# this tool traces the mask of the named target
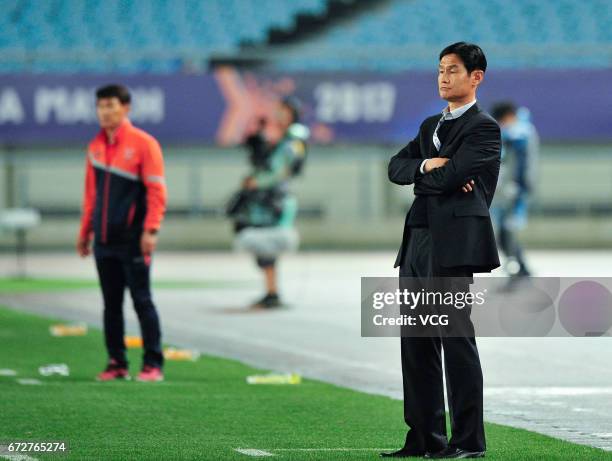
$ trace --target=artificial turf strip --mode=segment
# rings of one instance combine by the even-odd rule
[[[97,289],[99,285],[97,280],[89,279],[68,278],[64,279],[42,278],[0,278],[0,294],[41,292],[50,291],[65,291],[85,289]],[[153,280],[153,288],[174,289],[205,288],[242,288],[256,286],[255,282],[245,281],[228,281],[206,280]]]
[[[66,458],[34,454],[37,459],[153,460],[248,460],[254,458],[235,452],[234,448],[256,448],[273,453],[280,460],[373,460],[378,458],[378,451],[274,451],[280,448],[292,449],[301,448],[393,448],[401,444],[406,430],[402,422],[402,403],[389,398],[370,395],[310,380],[296,386],[248,385],[245,380],[247,375],[262,372],[234,361],[205,356],[196,362],[167,362],[166,381],[162,383],[115,382],[99,384],[92,379],[105,363],[101,334],[93,329],[84,337],[50,337],[48,330],[51,320],[0,307],[0,368],[16,369],[19,378],[38,378],[43,385],[19,385],[14,377],[0,376],[0,440],[68,440],[71,452]],[[487,423],[488,460],[612,460],[612,453],[569,443],[526,431]],[[67,363],[70,368],[70,377],[41,377],[36,368],[48,363]],[[130,350],[131,369],[134,374],[140,365],[139,350]]]

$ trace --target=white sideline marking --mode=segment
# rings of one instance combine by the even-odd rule
[[[10,369],[0,369],[0,376],[16,376],[17,374],[18,373],[14,370]]]
[[[0,458],[9,459],[7,460],[14,461],[36,461],[37,459],[24,454],[10,454],[0,453]]]
[[[26,385],[42,385],[42,382],[39,380],[37,379],[23,378],[22,379],[18,379],[16,380],[19,384]]]
[[[396,448],[337,448],[277,448],[269,450],[276,451],[387,451],[396,450]]]
[[[572,408],[571,411],[578,412],[592,412],[596,411],[590,408],[574,407],[576,408]]]
[[[248,456],[258,457],[267,456],[275,456],[271,451],[287,451],[310,452],[321,451],[325,452],[340,451],[390,451],[394,449],[388,448],[349,448],[343,447],[345,448],[280,448],[266,449],[270,451],[258,449],[250,449],[238,448],[234,449],[235,451]]]
[[[608,395],[612,394],[612,387],[536,387],[520,387],[493,387],[485,388],[484,393],[487,396],[505,395],[509,394],[525,396],[574,396],[597,395]]]
[[[22,453],[17,453],[9,452],[7,446],[2,446],[4,447],[0,447],[0,458],[7,459],[11,461],[35,461],[38,459]]]
[[[274,454],[264,450],[254,449],[236,448],[235,451],[242,454],[249,456],[256,457],[270,456],[274,456]]]

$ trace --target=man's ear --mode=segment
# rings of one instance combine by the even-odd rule
[[[482,82],[484,78],[484,72],[481,70],[477,69],[473,71],[472,70],[471,76],[472,84],[474,87],[478,87]]]
[[[131,109],[131,104],[124,104],[123,106],[125,115],[128,115]]]

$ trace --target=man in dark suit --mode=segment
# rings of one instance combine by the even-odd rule
[[[499,125],[476,103],[476,91],[483,80],[487,64],[483,51],[477,45],[460,42],[446,47],[440,54],[438,81],[440,97],[449,103],[443,112],[428,118],[421,125],[417,137],[390,160],[388,171],[389,180],[398,185],[414,185],[415,199],[406,217],[402,243],[394,266],[400,268],[400,277],[461,277],[465,282],[464,291],[468,290],[474,273],[490,271],[500,266],[489,210],[498,179],[501,143]],[[401,336],[401,349],[404,395],[404,418],[409,428],[404,447],[398,451],[380,454],[384,457],[472,458],[484,456],[486,450],[483,417],[483,378],[474,333],[460,336],[432,335],[428,337]],[[451,423],[452,437],[447,442],[442,370],[443,349]],[[467,320],[471,326],[468,309]]]

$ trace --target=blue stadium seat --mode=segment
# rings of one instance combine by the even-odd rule
[[[39,72],[179,72],[190,59],[206,59],[212,52],[229,52],[237,50],[242,41],[260,42],[264,40],[271,27],[289,27],[298,12],[320,13],[326,9],[326,0],[137,0],[57,0],[53,1],[21,0],[2,0],[3,13],[0,17],[0,73],[30,71]]]
[[[299,12],[321,14],[327,7],[327,0],[95,0],[3,0],[3,13],[0,17],[0,72],[177,72],[196,61],[204,61],[213,53],[231,53],[237,51],[242,42],[262,43],[272,27],[292,27]],[[436,65],[435,55],[444,45],[460,40],[477,42],[485,48],[490,62],[497,68],[535,67],[556,68],[609,67],[612,53],[612,0],[394,0],[380,4],[348,21],[343,21],[316,37],[292,46],[274,66],[282,70],[327,70],[332,71],[358,69],[397,71],[409,69],[430,69]]]
[[[445,46],[455,41],[464,40],[481,44],[487,53],[490,63],[497,68],[536,67],[555,68],[604,67],[612,65],[608,58],[612,53],[612,1],[606,0],[394,0],[361,16],[350,22],[339,25],[307,43],[298,46],[276,63],[276,68],[283,70],[319,69],[324,70],[353,70],[360,69],[394,71],[413,69],[433,69],[436,65],[436,54]]]

